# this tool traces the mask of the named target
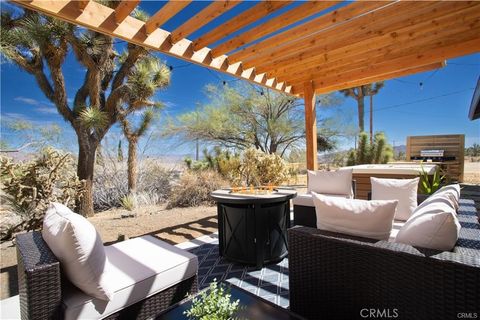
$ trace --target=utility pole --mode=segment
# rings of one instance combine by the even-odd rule
[[[370,146],[374,145],[373,144],[373,95],[370,95]]]
[[[199,141],[198,137],[195,141],[196,148],[195,149],[195,160],[198,161],[199,161]],[[197,102],[195,110],[196,116],[196,125],[198,125],[199,118],[198,111],[198,104]]]

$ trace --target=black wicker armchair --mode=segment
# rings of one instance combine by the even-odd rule
[[[21,319],[63,319],[62,294],[62,282],[67,281],[61,274],[60,263],[44,241],[40,232],[30,232],[16,236],[17,250],[19,291]],[[152,317],[185,298],[187,294],[197,293],[197,274],[173,286],[145,299],[127,307],[116,313],[109,316],[105,319],[147,319]]]
[[[290,310],[310,319],[361,319],[375,317],[406,319],[441,319],[480,318],[480,225],[477,220],[474,201],[461,199],[458,215],[462,227],[459,240],[452,252],[442,252],[417,248],[404,244],[353,237],[306,227],[297,227],[289,230],[289,272]]]

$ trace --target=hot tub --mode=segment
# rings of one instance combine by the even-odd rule
[[[368,199],[368,193],[371,192],[371,188],[370,177],[397,179],[411,179],[419,176],[422,172],[422,168],[429,175],[434,175],[437,166],[433,164],[422,164],[422,165],[414,163],[408,164],[403,163],[401,164],[367,164],[348,167],[343,167],[353,169],[353,178],[356,182],[356,199]]]

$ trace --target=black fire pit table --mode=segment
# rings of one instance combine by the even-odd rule
[[[244,264],[255,265],[260,269],[265,264],[278,262],[288,254],[287,239],[287,230],[290,226],[290,207],[289,200],[296,196],[296,190],[285,188],[278,188],[270,192],[248,189],[248,193],[233,192],[229,189],[223,189],[214,191],[211,196],[217,203],[219,239],[219,254],[232,261]]]

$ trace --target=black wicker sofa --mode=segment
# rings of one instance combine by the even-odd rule
[[[36,231],[18,235],[16,239],[18,267],[18,279],[21,319],[63,319],[62,289],[68,281],[62,275],[59,262],[43,239],[41,233]],[[105,319],[149,319],[187,296],[198,291],[197,274],[179,283],[106,317]]]
[[[443,252],[418,248],[402,244],[348,236],[307,227],[294,227],[288,231],[289,251],[289,276],[290,310],[310,319],[355,319],[378,318],[415,319],[439,319],[480,318],[480,226],[473,200],[461,199],[458,217],[462,227],[457,244],[451,252]]]

